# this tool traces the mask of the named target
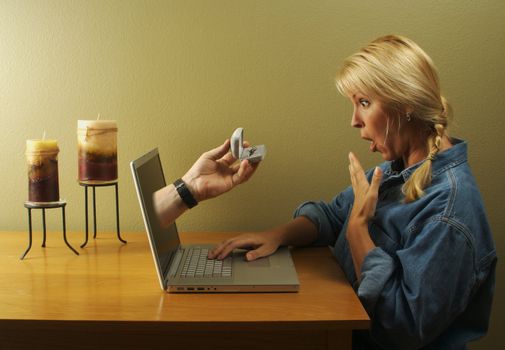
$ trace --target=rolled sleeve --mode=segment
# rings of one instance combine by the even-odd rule
[[[336,240],[342,229],[345,221],[350,211],[353,200],[352,188],[350,187],[338,195],[329,203],[321,201],[317,202],[313,201],[308,201],[301,204],[295,211],[293,215],[294,218],[301,216],[308,218],[318,229],[318,235],[316,239],[312,244],[316,246],[334,245]]]
[[[382,291],[387,282],[391,277],[395,268],[394,259],[378,246],[368,253],[364,260],[361,271],[361,282],[358,291],[358,296],[367,310],[373,310]]]
[[[325,204],[321,202],[318,203],[314,202],[304,202],[297,208],[293,216],[295,218],[301,216],[303,216],[310,220],[318,229],[318,235],[316,239],[311,245],[317,246],[332,245],[335,241],[335,235],[332,230],[331,225],[325,214]]]

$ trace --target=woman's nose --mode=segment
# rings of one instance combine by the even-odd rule
[[[351,120],[351,126],[357,128],[361,128],[363,127],[363,123],[362,120],[356,111],[354,111]]]

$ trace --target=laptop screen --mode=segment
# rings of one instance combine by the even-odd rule
[[[161,227],[160,223],[155,213],[153,203],[153,193],[166,186],[164,175],[158,151],[158,149],[154,149],[148,153],[131,163],[133,172],[136,179],[136,185],[140,202],[142,207],[146,228],[150,237],[152,249],[157,261],[159,269],[163,276],[166,276],[168,265],[172,255],[178,248],[180,243],[175,222],[167,228]]]

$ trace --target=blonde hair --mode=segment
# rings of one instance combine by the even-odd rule
[[[416,43],[409,39],[398,35],[388,35],[377,39],[346,59],[337,73],[336,84],[339,92],[345,96],[351,96],[355,93],[360,92],[373,97],[381,101],[388,116],[397,117],[399,123],[402,118],[406,118],[406,122],[413,120],[423,126],[428,136],[426,145],[428,155],[423,163],[414,172],[402,188],[407,203],[413,201],[424,195],[424,189],[431,184],[431,176],[432,162],[439,151],[443,136],[447,134],[448,119],[452,112],[449,103],[441,94],[437,70],[432,60]]]

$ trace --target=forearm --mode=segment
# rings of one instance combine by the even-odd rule
[[[160,221],[162,227],[166,227],[173,223],[177,218],[185,212],[188,208],[183,202],[174,185],[171,184],[157,191],[153,195],[153,203],[154,209]]]
[[[318,231],[316,226],[307,218],[303,216],[300,216],[287,223],[273,229],[273,233],[278,236],[281,245],[303,246],[308,245],[315,241],[317,237]]]
[[[350,248],[356,275],[359,281],[361,278],[361,269],[365,258],[368,254],[375,246],[374,242],[371,240],[366,221],[361,222],[354,222],[350,221],[347,228],[346,237]]]

